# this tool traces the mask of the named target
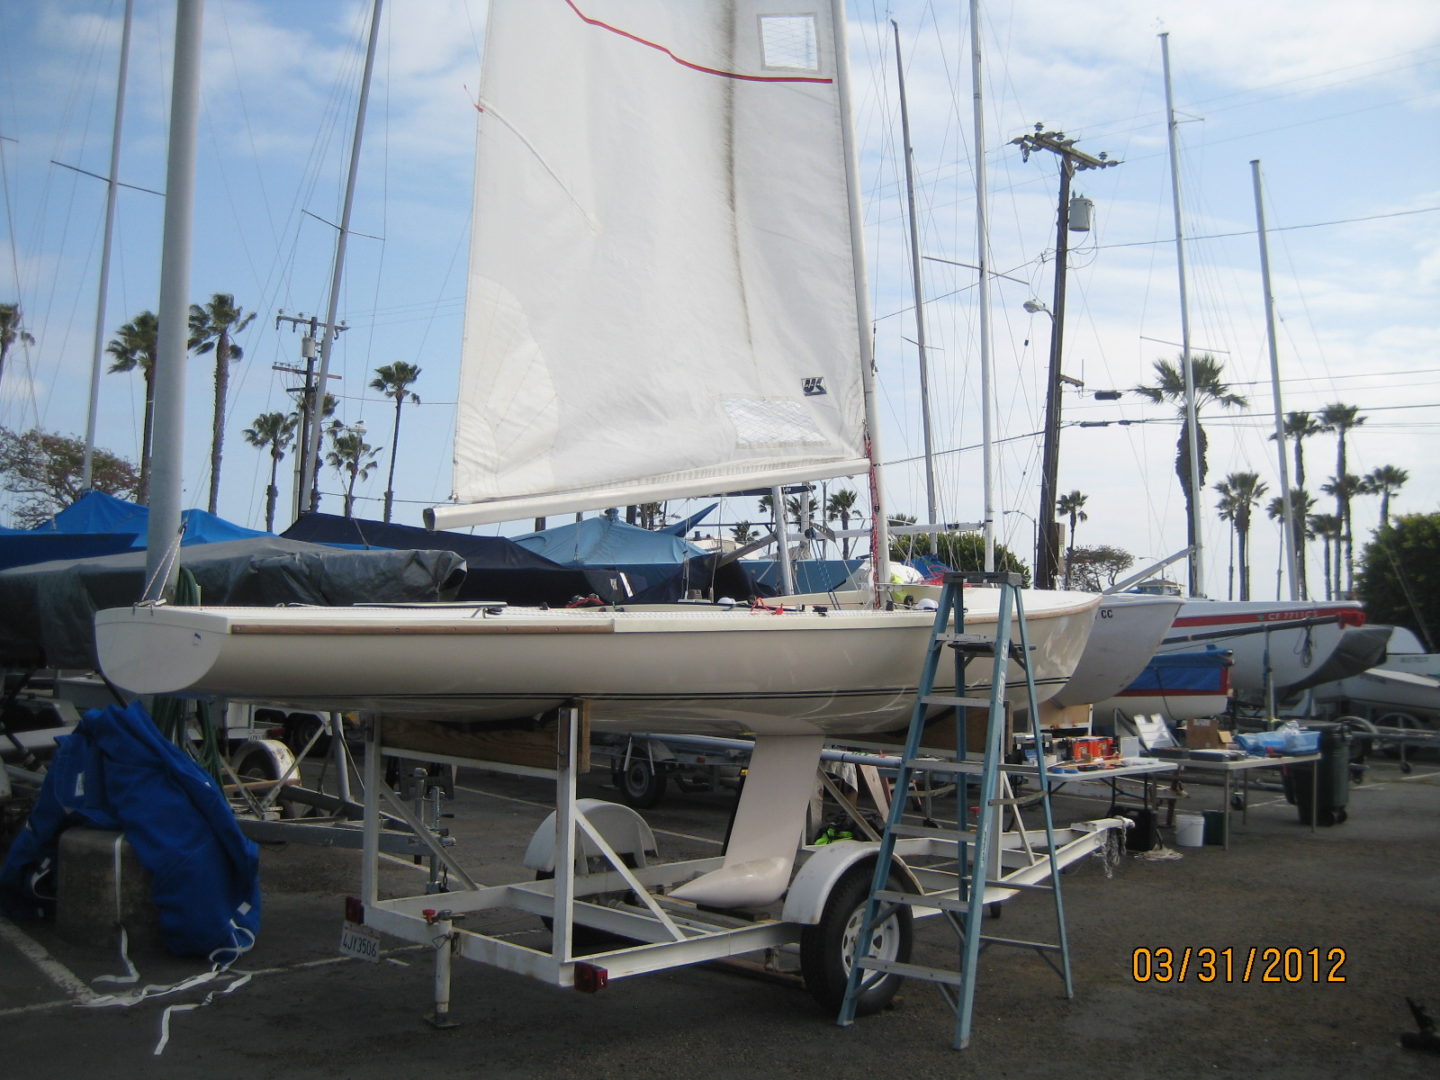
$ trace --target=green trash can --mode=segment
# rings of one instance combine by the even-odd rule
[[[1329,826],[1344,823],[1347,815],[1352,735],[1347,727],[1337,725],[1322,731],[1320,738],[1320,761],[1285,767],[1284,784],[1287,798],[1296,805],[1299,820],[1306,825],[1312,821],[1312,803],[1316,804],[1314,820],[1320,825]]]

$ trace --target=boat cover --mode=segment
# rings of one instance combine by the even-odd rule
[[[1229,688],[1228,671],[1233,662],[1233,652],[1211,648],[1202,651],[1161,654],[1152,657],[1140,674],[1125,690],[1126,694],[1149,694],[1209,692],[1223,693]]]
[[[61,833],[68,827],[81,826],[123,832],[149,877],[163,944],[174,954],[211,956],[218,950],[244,952],[260,929],[261,903],[257,844],[244,837],[221,790],[180,748],[162,738],[145,710],[137,702],[124,709],[114,706],[86,713],[73,735],[61,737],[28,821],[0,867],[0,910],[12,918],[30,919],[53,915],[53,889],[45,875],[54,867]]]
[[[318,513],[306,513],[281,534],[288,539],[331,546],[370,549],[414,550],[421,549],[453,551],[465,559],[467,573],[455,598],[467,601],[502,601],[510,604],[563,606],[574,597],[595,591],[584,571],[560,565],[506,538],[481,536]]]
[[[126,550],[143,550],[147,547],[148,508],[96,491],[91,491],[47,521],[29,530],[7,530],[0,534],[0,569],[49,561],[104,555]],[[182,547],[269,535],[264,532],[239,526],[198,508],[182,512]]]
[[[464,559],[449,551],[347,551],[263,535],[255,538],[182,547],[178,560],[194,574],[204,604],[268,606],[295,603],[341,606],[359,603],[406,603],[453,600],[464,576]],[[50,562],[0,571],[0,665],[95,670],[93,619],[96,610],[131,605],[143,595],[146,553],[139,551],[93,558]]]
[[[291,539],[348,547],[451,550],[466,558],[467,573],[456,599],[560,607],[592,594],[607,603],[667,603],[685,599],[695,590],[706,596],[748,599],[753,595],[773,595],[777,590],[751,587],[741,563],[725,563],[720,554],[696,554],[699,550],[672,535],[653,533],[618,521],[606,526],[602,518],[587,519],[582,523],[517,538],[487,537],[320,514],[305,514],[282,535]]]

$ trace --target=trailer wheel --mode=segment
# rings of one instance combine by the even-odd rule
[[[255,740],[246,744],[238,751],[232,767],[242,783],[254,781],[278,781],[290,767],[290,761],[286,757],[284,744],[271,740]],[[306,816],[312,808],[287,798],[283,788],[274,801],[283,819],[293,819]],[[292,785],[298,784],[298,777],[292,776],[287,784]]]
[[[632,756],[627,768],[619,771],[618,784],[623,802],[635,809],[649,809],[659,804],[663,796],[665,787],[665,774],[655,768],[647,757]]]
[[[808,992],[829,1012],[840,1011],[861,931],[874,870],[873,862],[865,861],[851,868],[831,890],[818,925],[803,927],[801,939],[801,973]],[[909,909],[901,907],[872,928],[869,956],[904,963],[911,957],[912,919]],[[901,977],[892,973],[866,972],[854,1013],[858,1016],[874,1014],[886,1006],[899,988]],[[888,882],[891,889],[905,888],[893,871]]]

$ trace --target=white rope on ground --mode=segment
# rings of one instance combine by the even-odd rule
[[[230,985],[210,991],[200,1002],[169,1006],[162,1012],[159,1038],[153,1054],[157,1056],[163,1053],[170,1036],[170,1017],[173,1012],[194,1010],[208,1005],[218,996],[232,992],[251,980],[253,973],[232,971],[232,965],[255,945],[254,934],[231,920],[230,925],[234,944],[220,947],[207,956],[212,965],[210,969],[170,985],[150,984],[124,994],[104,995],[80,1002],[85,1007],[129,1007],[148,999],[185,991],[211,982],[225,975],[236,976]],[[94,981],[105,979],[124,981],[120,978],[103,976]],[[122,954],[125,935],[122,926]],[[222,960],[228,953],[230,958]]]

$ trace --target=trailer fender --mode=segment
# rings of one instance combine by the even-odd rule
[[[282,741],[275,739],[259,738],[244,741],[231,755],[231,767],[242,777],[249,775],[257,779],[278,780],[288,775],[288,783],[298,784],[299,776],[295,766],[295,755]]]
[[[829,844],[813,849],[794,876],[785,898],[783,916],[784,921],[805,925],[815,925],[820,922],[829,894],[846,872],[862,861],[874,861],[880,845],[876,842],[847,840]],[[897,865],[904,866],[896,860]]]
[[[608,845],[633,868],[647,866],[647,858],[654,858],[658,851],[652,830],[638,813],[626,806],[597,799],[580,799],[575,805],[577,811],[583,814]],[[522,862],[527,868],[546,873],[554,873],[555,825],[556,814],[552,812],[533,834]],[[578,831],[576,847],[576,873],[587,873],[591,858],[603,858],[601,851],[586,833]]]

